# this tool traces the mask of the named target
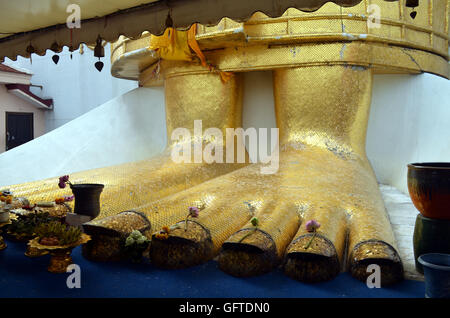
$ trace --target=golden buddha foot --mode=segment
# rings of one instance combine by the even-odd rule
[[[241,167],[246,164],[208,164],[203,162],[184,164],[177,163],[172,160],[172,149],[193,140],[170,142],[168,147],[162,154],[147,160],[74,173],[70,175],[70,182],[75,183],[103,183],[105,187],[101,195],[101,211],[98,219],[117,214],[125,210],[142,208],[145,213],[145,204],[193,186],[207,180]],[[233,76],[225,85],[216,74],[203,73],[178,76],[167,80],[165,84],[167,129],[169,142],[174,131],[178,127],[189,129],[193,137],[194,120],[202,120],[203,130],[212,127],[225,131],[227,127],[241,127],[242,107],[242,88],[239,75]],[[9,187],[16,196],[23,196],[28,198],[31,203],[42,201],[53,201],[58,197],[71,194],[69,188],[63,189],[58,189],[58,176],[44,180]]]
[[[112,73],[116,76],[138,80],[142,86],[165,85],[168,137],[179,127],[193,130],[195,120],[202,120],[204,130],[212,126],[224,132],[225,128],[241,127],[241,88],[239,72],[270,70],[274,75],[274,90],[277,124],[280,133],[278,173],[261,175],[261,164],[197,163],[184,164],[172,162],[170,155],[171,150],[197,139],[189,139],[171,143],[163,155],[141,162],[94,170],[71,175],[71,180],[77,182],[91,181],[105,183],[101,216],[89,224],[98,229],[102,227],[124,233],[138,228],[129,218],[119,221],[118,212],[132,209],[142,212],[151,224],[152,243],[149,255],[153,263],[166,268],[179,268],[202,263],[217,256],[221,269],[235,276],[257,275],[269,271],[281,263],[286,274],[299,280],[312,282],[330,279],[346,269],[362,281],[372,272],[367,272],[372,264],[379,265],[382,285],[401,280],[403,268],[395,246],[395,241],[374,174],[365,154],[365,140],[371,95],[372,73],[418,74],[426,71],[448,78],[448,3],[444,1],[420,1],[415,19],[409,15],[404,1],[365,0],[353,7],[343,8],[329,2],[313,13],[289,9],[281,17],[271,18],[259,13],[242,23],[225,18],[216,26],[199,26],[196,38],[209,64],[218,70],[236,73],[229,82],[223,84],[218,74],[212,73],[198,61],[187,62],[161,58],[148,48],[151,35],[144,35],[138,40],[123,39],[112,46]],[[55,178],[42,185],[41,181],[12,188],[18,194],[40,200],[67,193],[57,189]],[[92,247],[99,256],[110,257],[111,246],[118,246],[120,242],[105,235],[93,239]],[[322,224],[313,234],[306,229],[306,223],[313,220]],[[199,207],[199,217],[187,217],[189,207]],[[380,19],[372,19],[372,6],[379,7]],[[202,135],[202,143],[215,142]]]
[[[366,272],[368,264],[380,265],[382,285],[402,280],[402,264],[395,247],[395,238],[378,187],[377,181],[365,154],[365,137],[371,97],[372,71],[364,67],[335,65],[282,69],[274,70],[274,86],[276,114],[280,137],[279,171],[274,174],[262,175],[259,164],[253,164],[160,200],[154,203],[160,213],[151,215],[152,231],[166,225],[165,235],[154,233],[150,252],[151,260],[155,265],[167,268],[179,268],[199,264],[218,255],[219,267],[234,276],[245,276],[261,274],[282,263],[286,274],[302,281],[313,282],[331,279],[344,269],[345,261],[353,276],[364,281],[371,272]],[[185,219],[188,206],[196,205],[199,201],[204,208],[197,218],[189,218],[186,226]],[[304,225],[310,220],[315,220],[322,225],[315,234],[307,232]]]

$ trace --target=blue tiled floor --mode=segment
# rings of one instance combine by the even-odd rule
[[[365,284],[356,280],[346,273],[340,275],[332,281],[318,284],[304,284],[291,279],[278,270],[262,276],[242,279],[233,277],[221,272],[213,261],[203,265],[183,270],[160,270],[148,264],[106,263],[90,262],[83,258],[79,247],[73,251],[73,261],[81,267],[81,289],[69,289],[66,285],[66,281],[69,274],[53,274],[46,271],[49,255],[32,259],[24,256],[25,244],[11,242],[7,241],[8,248],[0,252],[0,297],[165,297],[180,297],[184,298],[211,297],[322,297],[424,297],[424,282],[406,281],[389,288],[371,289],[367,288]]]

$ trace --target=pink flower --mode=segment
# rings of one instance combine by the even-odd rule
[[[58,184],[59,188],[63,189],[65,188],[67,183],[71,184],[70,183],[69,179],[69,175],[66,175],[59,177],[59,182]]]
[[[63,182],[65,183],[69,181],[69,176],[67,175],[63,175],[65,176],[61,176],[59,179],[60,184],[62,182]]]
[[[195,218],[199,216],[199,208],[197,207],[189,207],[188,210],[189,212],[186,218],[185,223],[185,231],[187,231],[188,219],[189,217],[193,217]]]
[[[313,219],[307,222],[305,227],[308,232],[314,232],[321,226],[320,223]]]
[[[199,209],[196,207],[189,207],[189,216],[194,217],[198,217],[199,215]]]
[[[64,196],[64,201],[67,202],[73,201],[74,197],[73,195],[71,196]]]

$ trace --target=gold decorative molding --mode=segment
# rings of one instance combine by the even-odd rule
[[[346,63],[371,66],[379,73],[410,73],[429,72],[448,78],[448,18],[449,6],[448,1],[437,0],[420,2],[415,20],[410,17],[405,6],[405,1],[389,2],[378,0],[365,0],[353,7],[344,8],[332,3],[328,3],[315,12],[304,12],[292,8],[287,10],[281,17],[271,18],[260,12],[255,13],[247,22],[240,23],[227,18],[222,19],[216,26],[199,25],[197,39],[208,60],[224,71],[246,71],[330,62],[339,64]],[[112,74],[117,77],[140,80],[141,84],[150,86],[161,85],[163,77],[153,78],[148,76],[153,70],[152,65],[159,60],[155,52],[145,50],[151,36],[147,33],[137,40],[121,39],[112,46]],[[370,28],[368,24],[370,4],[377,4],[380,9],[380,28]],[[359,48],[363,51],[355,57],[354,50],[350,57],[345,51],[350,47]],[[296,54],[297,50],[303,53]]]

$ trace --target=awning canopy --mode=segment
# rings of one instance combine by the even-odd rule
[[[59,0],[15,0],[13,1],[2,1],[0,5],[0,61],[7,57],[15,60],[18,55],[29,57],[30,53],[43,55],[47,49],[65,46],[76,48],[82,43],[90,44],[95,42],[98,36],[107,41],[112,42],[116,41],[121,34],[129,38],[137,38],[145,31],[159,35],[164,31],[169,10],[174,27],[182,29],[188,28],[192,23],[199,23],[207,25],[217,24],[223,17],[229,17],[236,21],[246,21],[255,11],[260,11],[271,17],[281,16],[288,8],[292,7],[305,11],[315,11],[327,2],[333,2],[342,6],[352,6],[358,4],[362,0],[206,0]],[[80,7],[81,23],[81,28],[69,29],[66,24],[67,19],[74,11],[67,8],[71,4],[76,4]]]

